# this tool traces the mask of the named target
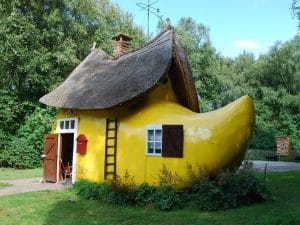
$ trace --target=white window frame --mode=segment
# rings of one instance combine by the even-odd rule
[[[162,133],[162,125],[150,125],[146,127],[146,155],[151,156],[162,156],[162,134],[161,136],[161,140],[159,141],[155,140],[155,130],[161,130],[161,135]],[[161,153],[155,153],[155,143],[159,143],[160,142],[161,144]],[[153,141],[149,141],[148,138],[148,132],[149,130],[153,130],[154,139]],[[154,143],[154,146],[153,153],[149,153],[148,150],[148,143],[150,142]]]
[[[59,119],[57,120],[56,133],[60,134],[65,133],[72,133],[74,134],[73,147],[73,153],[72,172],[72,183],[74,184],[76,180],[76,171],[77,153],[76,155],[77,149],[77,141],[76,141],[78,134],[78,118],[67,118],[63,119]],[[58,148],[57,168],[57,182],[59,182],[59,174],[60,168],[59,169],[60,162],[59,162],[61,155],[59,154],[61,154],[59,150],[61,148]],[[67,122],[65,121],[69,121],[69,127],[68,129],[62,128],[60,126],[61,122]],[[71,121],[74,121],[74,128],[70,128]],[[59,134],[59,144],[60,142],[61,134],[60,136]]]
[[[78,124],[78,118],[67,118],[65,119],[58,119],[57,121],[57,125],[56,129],[57,133],[74,133],[74,130],[77,130]],[[61,128],[60,123],[61,125],[61,121],[62,123],[63,121],[65,126],[66,122],[69,122],[69,126],[68,130],[67,128]],[[74,121],[74,128],[71,128],[71,121]]]

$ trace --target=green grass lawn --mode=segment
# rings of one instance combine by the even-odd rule
[[[42,177],[43,175],[43,168],[41,166],[40,168],[21,170],[22,169],[5,168],[0,168],[0,180],[9,180],[25,178],[38,177]]]
[[[263,224],[270,225],[300,225],[300,172],[282,172],[274,173],[269,172],[267,176],[269,186],[271,194],[268,200],[263,203],[229,210],[213,212],[204,212],[194,209],[182,209],[166,212],[155,210],[151,207],[131,207],[125,208],[117,206],[104,204],[97,201],[80,199],[73,193],[69,191],[46,191],[13,195],[11,196],[0,197],[1,201],[0,208],[0,224],[33,224],[62,224],[66,225],[71,224],[82,225],[97,224],[126,224],[130,225],[139,224],[154,224],[171,225],[188,224],[245,225]]]

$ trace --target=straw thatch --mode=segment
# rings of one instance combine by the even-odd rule
[[[109,56],[103,51],[95,48],[77,67],[61,85],[40,99],[42,103],[60,108],[79,109],[102,109],[109,108],[123,104],[146,94],[162,81],[165,75],[169,74],[173,89],[179,103],[184,106],[194,111],[198,112],[198,102],[195,87],[193,82],[190,68],[182,49],[179,44],[175,39],[174,34],[172,30],[167,30],[160,35],[155,39],[136,51],[130,52],[117,58],[113,58]]]

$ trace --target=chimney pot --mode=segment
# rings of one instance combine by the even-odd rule
[[[130,43],[129,43],[132,39],[132,38],[124,34],[119,34],[111,38],[114,40],[113,51],[113,55],[114,57],[118,57],[123,54],[127,52],[129,48]]]

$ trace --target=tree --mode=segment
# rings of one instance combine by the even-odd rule
[[[9,162],[1,157],[0,161],[6,165],[20,166],[21,158],[15,160],[15,153],[29,150],[26,137],[21,135],[33,124],[33,120],[43,116],[45,121],[49,114],[40,112],[51,110],[45,106],[40,106],[38,99],[62,82],[80,61],[89,54],[93,42],[97,41],[97,47],[111,54],[112,50],[112,37],[118,33],[123,32],[133,37],[132,45],[133,49],[145,42],[145,37],[141,28],[134,25],[132,15],[121,10],[117,4],[113,4],[108,0],[27,0],[22,1],[16,0],[0,1],[0,92],[1,96],[0,103],[0,138],[0,153],[5,148],[6,156],[14,159]],[[36,131],[29,135],[27,138],[41,144],[43,133],[49,131],[37,127]],[[37,157],[42,148],[37,148],[33,162],[38,163]],[[20,137],[20,143],[27,143],[27,146],[17,143]]]
[[[292,5],[292,12],[295,17],[297,17],[297,18],[299,22],[298,26],[300,29],[300,1],[298,0],[293,0]]]
[[[287,135],[291,137],[292,141],[293,149],[297,150],[300,149],[300,134],[299,130],[300,110],[300,82],[299,49],[300,39],[296,36],[290,41],[283,43],[277,43],[273,46],[271,48],[268,54],[262,56],[258,59],[254,69],[252,71],[252,76],[248,82],[254,88],[254,98],[256,103],[257,117],[257,122],[254,137],[257,139],[252,142],[252,146],[256,147],[260,145],[260,140],[259,136],[263,136],[260,132],[268,133],[269,141],[275,143],[275,137],[279,135]],[[274,144],[272,145],[265,145],[264,149],[274,149]]]
[[[107,0],[98,1],[88,0],[67,0],[63,1],[59,0],[51,0],[37,1],[33,0],[21,1],[16,0],[0,5],[1,10],[5,13],[0,22],[0,55],[1,87],[13,91],[21,98],[35,101],[50,90],[64,79],[71,71],[89,52],[92,45],[93,41],[98,41],[98,46],[110,54],[112,47],[111,38],[118,32],[125,32],[135,37],[134,46],[139,45],[144,41],[141,29],[133,25],[132,17],[130,14],[122,12],[119,7],[112,4]]]

